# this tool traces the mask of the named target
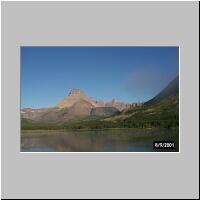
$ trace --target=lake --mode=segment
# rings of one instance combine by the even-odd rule
[[[153,152],[157,151],[172,152],[179,152],[179,135],[178,130],[172,130],[167,129],[165,130],[109,130],[87,131],[30,131],[23,131],[21,135],[21,152]],[[153,141],[175,141],[175,149],[153,149]]]

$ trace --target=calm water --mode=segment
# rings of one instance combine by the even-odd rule
[[[103,130],[101,131],[84,131],[58,132],[60,131],[52,132],[33,132],[24,132],[21,136],[21,151],[24,152],[143,152],[166,151],[178,151],[178,130],[163,130],[151,131],[121,130],[116,130],[108,131]],[[153,141],[174,141],[176,148],[174,149],[157,150],[153,149]]]

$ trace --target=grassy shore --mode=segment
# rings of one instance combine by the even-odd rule
[[[45,129],[39,130],[21,130],[21,136],[30,135],[46,135],[62,133],[79,133],[83,132],[84,133],[89,132],[87,133],[96,132],[101,132],[105,131],[106,133],[109,132],[113,132],[117,133],[119,130],[120,134],[122,131],[127,132],[133,131],[135,133],[137,132],[142,133],[146,133],[144,134],[151,132],[160,132],[160,133],[168,131],[177,132],[178,132],[178,128],[174,128],[168,129],[162,128],[107,128],[103,129],[94,129],[96,130],[90,129],[67,129],[49,130],[43,130]]]

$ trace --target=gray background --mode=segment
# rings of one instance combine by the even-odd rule
[[[198,138],[199,102],[198,81],[199,77],[198,38],[199,31],[198,22],[198,2],[2,2],[2,9],[2,198],[163,198],[199,198],[198,186],[199,182],[198,173],[199,163],[198,153],[199,145]],[[180,75],[181,81],[180,90],[181,104],[180,119],[181,153],[163,153],[105,154],[61,154],[41,153],[23,154],[19,152],[20,148],[20,61],[19,52],[22,45],[66,46],[71,45],[99,46],[120,45],[126,46],[155,45],[180,45],[181,55]]]

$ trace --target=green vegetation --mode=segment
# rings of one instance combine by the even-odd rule
[[[179,109],[178,96],[173,96],[175,97],[169,97],[169,98],[150,105],[143,105],[142,107],[135,109],[129,110],[124,114],[131,114],[131,116],[122,121],[123,126],[130,127],[142,128],[161,127],[165,128],[178,127],[179,125]]]

